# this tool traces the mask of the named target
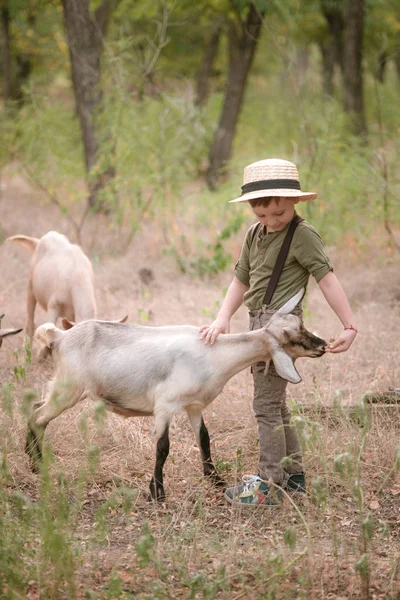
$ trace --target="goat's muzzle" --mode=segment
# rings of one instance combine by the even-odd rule
[[[324,354],[325,354],[325,347],[322,347],[323,348],[318,348],[314,350],[311,355],[309,356],[313,358],[320,357]],[[327,344],[323,345],[325,346]]]
[[[322,356],[326,352],[325,348],[328,346],[327,342],[323,339],[316,336],[312,336],[314,337],[313,342],[313,346],[315,346],[312,350],[311,357],[314,358]]]

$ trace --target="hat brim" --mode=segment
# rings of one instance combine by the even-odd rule
[[[229,203],[241,202],[245,202],[251,200],[260,198],[277,197],[297,198],[301,201],[306,201],[318,198],[317,197],[317,193],[303,192],[299,190],[293,189],[270,189],[268,190],[263,190],[255,191],[244,194],[238,198],[229,201]]]

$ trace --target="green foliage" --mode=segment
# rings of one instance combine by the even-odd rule
[[[155,540],[151,530],[150,524],[146,521],[143,525],[141,529],[141,536],[136,546],[137,559],[138,565],[145,568],[154,557],[154,550]]]
[[[296,546],[296,532],[294,527],[290,526],[289,526],[285,529],[284,534],[284,540],[285,542],[289,547],[291,551],[295,551],[294,550]]]
[[[319,192],[318,200],[298,205],[300,213],[314,225],[328,244],[334,243],[348,232],[358,241],[370,235],[382,221],[383,215],[382,197],[384,186],[382,169],[376,158],[375,144],[364,146],[349,134],[348,121],[336,99],[321,99],[306,86],[296,93],[291,78],[280,84],[274,75],[249,86],[247,103],[244,107],[235,143],[236,151],[232,164],[237,190],[241,184],[243,166],[264,157],[275,156],[292,160],[298,165],[302,189]],[[394,146],[398,145],[397,129],[400,125],[398,115],[387,114],[382,115],[384,122],[384,135]],[[386,96],[391,95],[392,86],[388,85],[380,89],[381,105],[383,112],[394,106],[391,100],[385,101]],[[398,203],[391,199],[391,218],[394,223],[400,223],[400,213]],[[376,93],[368,94],[368,110],[377,115]],[[390,170],[390,189],[394,194],[397,187],[397,179]],[[265,100],[268,96],[268,111],[265,107]]]
[[[385,188],[382,159],[388,164],[389,218],[394,228],[400,224],[400,209],[395,200],[399,184],[394,159],[399,150],[396,75],[391,63],[384,84],[377,86],[372,78],[366,77],[366,110],[371,127],[368,147],[349,134],[349,119],[343,112],[340,94],[327,100],[321,93],[321,59],[316,45],[326,34],[326,24],[318,1],[299,4],[294,0],[268,4],[265,29],[274,35],[265,34],[259,44],[238,127],[229,178],[214,195],[201,189],[202,205],[187,195],[186,188],[202,171],[223,98],[219,90],[224,76],[213,78],[208,106],[200,110],[192,105],[192,90],[199,61],[201,40],[219,16],[226,20],[237,10],[247,10],[249,2],[234,5],[223,0],[206,0],[196,7],[187,2],[147,5],[143,2],[133,4],[127,1],[118,4],[112,13],[102,67],[103,102],[98,115],[101,150],[92,177],[116,168],[116,175],[102,193],[102,200],[110,210],[110,219],[115,227],[128,232],[126,246],[144,222],[159,218],[168,253],[174,257],[180,270],[201,277],[214,274],[231,267],[235,255],[231,250],[244,231],[231,225],[239,214],[243,225],[251,219],[251,213],[238,206],[229,206],[229,216],[221,214],[221,206],[237,194],[242,182],[243,167],[254,160],[269,156],[280,156],[298,163],[303,188],[318,191],[319,200],[299,205],[299,210],[319,231],[327,244],[342,243],[363,244],[383,219],[382,195]],[[68,51],[61,28],[62,12],[54,2],[43,1],[40,7],[48,17],[30,43],[34,46],[46,39],[29,83],[25,88],[25,106],[20,110],[8,109],[8,117],[0,122],[0,133],[5,142],[0,149],[0,166],[14,157],[20,161],[25,175],[36,181],[59,206],[66,216],[83,206],[87,190],[79,184],[85,177],[80,127],[73,103],[67,68]],[[389,13],[384,2],[369,2],[366,15],[368,51],[375,57],[381,44],[373,32],[387,38],[389,53],[396,45],[399,18],[397,3]],[[172,231],[166,219],[183,209],[204,225],[198,239],[190,239],[181,231]],[[21,3],[14,7],[15,26],[24,29],[29,11],[38,14],[38,7],[32,2],[25,13]],[[297,60],[300,45],[308,51],[308,72],[300,79]],[[226,70],[226,58],[222,49],[217,58],[216,71]],[[221,217],[231,229],[229,237],[221,238]],[[381,148],[381,133],[389,148]],[[221,48],[227,43],[224,32]],[[182,37],[183,28],[191,34]],[[54,64],[46,70],[51,57]]]
[[[224,228],[217,234],[215,242],[206,246],[209,256],[200,256],[190,262],[189,268],[185,270],[201,278],[207,275],[215,275],[221,271],[225,271],[232,262],[232,255],[225,250],[223,242],[239,231],[244,221],[244,215],[232,215]]]

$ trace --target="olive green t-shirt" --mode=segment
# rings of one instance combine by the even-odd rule
[[[307,286],[310,274],[319,282],[329,271],[334,270],[326,253],[322,239],[315,229],[307,221],[301,221],[296,228],[282,272],[269,307],[275,310],[279,308],[302,288]],[[267,232],[266,227],[258,222],[247,231],[242,248],[239,259],[235,266],[234,273],[238,280],[250,288],[244,295],[244,304],[251,311],[262,307],[265,294],[280,249],[289,227],[290,223],[280,232]]]

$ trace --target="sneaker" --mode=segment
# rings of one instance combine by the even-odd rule
[[[291,494],[306,494],[306,489],[305,474],[303,473],[290,474],[285,472],[284,479],[280,485],[287,492]]]
[[[225,490],[224,497],[230,504],[238,506],[257,506],[261,505],[266,506],[278,506],[278,502],[283,494],[279,491],[271,490],[267,483],[258,476],[250,475],[244,475],[242,478],[243,483]]]

